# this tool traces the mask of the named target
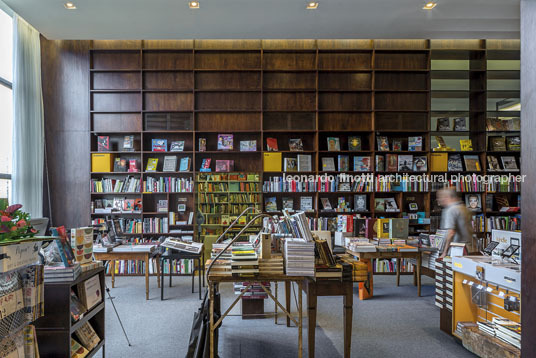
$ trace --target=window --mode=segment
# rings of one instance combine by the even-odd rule
[[[13,113],[12,91],[13,69],[12,63],[13,51],[12,17],[0,9],[0,129],[0,198],[9,198],[11,194],[12,153],[12,135]]]

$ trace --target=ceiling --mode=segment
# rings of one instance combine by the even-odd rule
[[[436,8],[430,11],[421,10],[425,0],[318,0],[320,4],[318,10],[305,10],[306,0],[200,0],[201,8],[194,11],[188,8],[188,0],[73,0],[78,10],[66,10],[63,5],[66,0],[2,0],[49,39],[218,39],[275,38],[279,39],[320,38],[501,38],[515,39],[520,37],[520,0],[439,0]]]

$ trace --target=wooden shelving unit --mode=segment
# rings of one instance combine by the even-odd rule
[[[427,156],[427,171],[414,174],[430,174],[430,155],[435,144],[432,137],[439,135],[455,140],[461,135],[473,139],[474,154],[479,155],[482,175],[486,173],[487,138],[486,119],[498,111],[490,104],[519,97],[519,89],[514,86],[520,72],[511,66],[519,59],[519,42],[501,40],[209,40],[143,41],[128,42],[94,41],[90,54],[91,101],[89,110],[92,153],[97,150],[97,134],[110,135],[112,143],[120,143],[124,134],[133,134],[142,145],[133,152],[120,154],[120,147],[112,148],[114,156],[138,158],[143,172],[137,174],[142,180],[149,176],[175,176],[195,179],[204,158],[211,158],[213,173],[216,159],[234,160],[234,171],[259,173],[261,183],[283,173],[263,172],[263,154],[267,152],[266,138],[276,137],[283,158],[304,154],[312,155],[312,172],[303,174],[322,174],[322,158],[348,154],[352,170],[353,156],[371,156],[371,173],[376,176],[375,156],[389,153]],[[409,195],[415,198],[426,217],[434,216],[435,194],[431,190],[424,192],[366,192],[368,205],[367,217],[402,217]],[[148,158],[170,155],[190,156],[192,165],[187,173],[143,173]],[[144,204],[141,218],[154,216],[156,199],[160,197],[169,199],[169,211],[174,210],[178,197],[187,197],[187,211],[196,211],[195,193],[140,194]],[[320,212],[320,198],[328,197],[334,207],[338,196],[352,196],[356,193],[260,193],[262,204],[266,197],[277,196],[278,208],[282,208],[281,197],[293,196],[295,206],[301,195],[313,196],[316,210],[307,216],[315,219],[336,214]],[[436,132],[435,121],[438,116],[468,117],[468,130],[463,132]],[[152,153],[150,139],[185,140],[183,153]],[[403,140],[403,152],[378,152],[377,140],[379,135]],[[374,211],[375,197],[394,197],[401,212],[389,213]],[[216,149],[217,135],[221,134],[234,134],[234,150],[222,152]],[[409,153],[407,145],[408,136],[423,136],[423,151]],[[361,136],[362,150],[354,153],[347,150],[347,136]],[[240,140],[257,140],[257,152],[239,152]],[[290,152],[288,144],[291,138],[302,138],[305,153]],[[340,137],[341,152],[328,152],[327,137]],[[165,128],[147,128],[147,120],[154,116],[167,120]],[[460,60],[467,64],[464,68],[448,68],[448,62]],[[121,175],[125,173],[91,173],[94,178]],[[199,151],[199,138],[206,138],[206,152]],[[423,231],[434,229],[429,225],[411,225]],[[150,233],[141,235],[145,240],[156,237]],[[519,111],[509,111],[507,116],[519,116]],[[436,66],[437,61],[443,62],[447,69]],[[463,108],[448,103],[464,103]],[[447,81],[447,87],[435,86]],[[514,194],[508,194],[515,205]],[[506,135],[517,135],[515,130]],[[92,214],[96,219],[103,214]]]

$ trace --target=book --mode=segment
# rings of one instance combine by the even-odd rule
[[[472,151],[473,149],[472,144],[472,140],[470,139],[461,139],[459,140],[460,144],[461,151]]]
[[[138,163],[137,159],[129,159],[129,165],[128,172],[139,172]]]
[[[312,171],[312,162],[311,155],[298,155],[297,157],[298,167],[298,171],[303,172],[308,172]]]
[[[123,202],[123,212],[132,212],[134,209],[134,204],[135,200],[133,199],[125,199]]]
[[[296,138],[298,139],[289,139],[289,147],[290,151],[303,151],[303,143],[301,138]]]
[[[294,205],[294,201],[292,197],[284,197],[282,198],[283,210],[286,210],[293,211]]]
[[[157,212],[161,213],[168,212],[168,200],[166,199],[162,199],[157,201]]]
[[[375,207],[375,211],[380,212],[385,212],[385,198],[374,198]]]
[[[98,136],[97,141],[97,148],[99,152],[103,152],[110,151],[110,140],[109,136]]]
[[[123,145],[122,147],[123,151],[134,151],[134,135],[125,135],[123,139]]]
[[[392,142],[392,151],[402,151],[402,141],[399,139],[393,139]]]
[[[170,145],[170,152],[180,152],[184,151],[185,141],[181,140],[182,141],[172,141]]]
[[[114,172],[127,172],[127,160],[123,158],[115,158],[114,161]]]
[[[396,154],[386,154],[386,170],[390,172],[396,172],[398,169],[398,155]]]
[[[464,160],[466,171],[481,171],[480,163],[478,155],[464,155]]]
[[[313,209],[313,197],[309,196],[304,196],[300,197],[300,210],[303,211],[312,211]]]
[[[413,171],[422,172],[426,172],[427,170],[427,157],[425,156],[415,156],[413,162]]]
[[[267,147],[267,151],[278,151],[278,145],[277,138],[270,137],[266,139]]]
[[[422,136],[417,136],[413,137],[409,137],[408,140],[408,151],[422,151]]]
[[[163,152],[167,151],[167,139],[152,139],[152,151],[161,152]]]
[[[265,200],[265,211],[270,212],[274,212],[278,211],[276,197],[266,197]]]
[[[78,296],[86,309],[86,312],[90,310],[102,301],[102,295],[101,284],[99,275],[95,275],[77,285],[78,291]]]
[[[516,162],[516,158],[513,156],[501,156],[501,160],[504,170],[516,171],[519,170]]]
[[[327,137],[327,145],[328,151],[340,151],[340,141],[339,137]]]
[[[466,194],[465,197],[465,203],[467,208],[472,211],[481,211],[482,207],[481,194],[473,193],[471,194]]]
[[[325,171],[336,171],[335,167],[334,158],[332,157],[323,157],[322,160],[322,170]]]
[[[520,151],[521,149],[521,143],[520,136],[508,136],[507,138],[506,136],[507,149],[511,151]]]
[[[439,118],[437,118],[437,125],[436,130],[439,131],[451,131],[450,117],[441,117]]]
[[[147,172],[155,172],[157,171],[158,159],[159,158],[148,158],[146,169]]]
[[[218,172],[229,172],[234,170],[234,160],[216,160],[215,166],[216,164],[215,171]]]
[[[75,292],[71,289],[70,304],[70,309],[72,321],[75,322],[82,318],[83,316],[87,311],[85,307],[79,299]]]
[[[217,150],[219,150],[228,151],[233,150],[233,134],[218,134],[217,139]]]
[[[371,170],[371,157],[369,156],[355,156],[354,159],[354,166],[353,170],[356,171],[362,172],[366,172]]]
[[[412,171],[413,169],[413,155],[399,155],[398,158],[398,171],[405,172]]]
[[[86,357],[89,353],[89,351],[79,343],[71,337],[71,347],[70,349],[71,353],[71,357],[69,358],[82,358]]]
[[[389,151],[389,142],[387,137],[385,136],[378,136],[377,139],[377,143],[378,151]]]
[[[179,170],[181,172],[190,171],[190,167],[191,159],[190,157],[183,157],[180,159]]]
[[[137,212],[135,211],[141,212],[142,210],[142,199],[140,198],[138,198],[134,200],[134,202],[133,211]]]
[[[240,151],[251,152],[255,152],[257,149],[257,141],[255,140],[247,140],[243,141],[240,141]]]
[[[362,149],[362,144],[361,137],[359,136],[349,136],[348,139],[348,150],[351,151],[361,151]]]
[[[505,137],[500,137],[496,136],[498,137],[489,137],[489,145],[491,150],[494,151],[506,151]]]
[[[348,171],[349,169],[349,156],[347,155],[338,155],[337,160],[338,158],[338,170],[341,171]]]
[[[431,160],[431,164],[430,168],[432,172],[443,172],[447,171],[448,167],[448,154],[446,153],[431,153],[430,156]]]
[[[488,165],[488,169],[491,171],[500,171],[501,169],[498,159],[494,156],[492,155],[488,155],[487,158]]]
[[[210,172],[211,170],[211,158],[206,158],[202,159],[201,167],[200,168],[200,172]]]
[[[282,154],[280,153],[263,153],[263,170],[266,172],[281,172],[282,160]]]
[[[395,198],[385,198],[384,203],[385,207],[385,211],[390,212],[398,211],[398,207]]]
[[[354,195],[354,211],[360,212],[364,212],[367,211],[367,195],[363,194],[358,194],[360,195]]]
[[[323,209],[324,210],[329,211],[333,210],[331,204],[329,200],[329,198],[321,198],[321,202]]]
[[[163,167],[162,171],[167,172],[175,172],[177,167],[177,157],[175,156],[165,156],[164,158]]]
[[[449,171],[463,171],[463,167],[461,155],[459,154],[452,154],[448,156],[448,160],[447,169]]]
[[[454,131],[466,131],[468,130],[467,125],[467,118],[465,117],[458,117],[454,118]]]
[[[408,237],[409,225],[409,221],[408,219],[400,218],[393,218],[389,219],[389,238],[403,239],[407,239]],[[414,249],[418,250],[416,247]]]
[[[206,151],[206,138],[199,138],[198,143],[198,149],[201,153],[202,152]]]
[[[376,163],[375,169],[377,172],[381,172],[385,171],[385,159],[384,155],[376,155]]]
[[[100,340],[98,336],[93,328],[89,322],[85,322],[85,323],[81,325],[79,329],[75,331],[75,335],[77,336],[81,343],[88,351],[92,350],[99,344]]]
[[[296,172],[298,164],[297,163],[297,158],[284,158],[284,171],[287,172]]]
[[[443,137],[441,136],[435,136],[435,139],[437,143],[439,149],[440,148],[442,150],[448,150],[449,147],[447,147],[446,143]]]

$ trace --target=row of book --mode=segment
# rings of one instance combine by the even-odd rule
[[[484,218],[484,215],[479,215],[473,218],[473,230],[477,232],[490,232],[495,229],[498,230],[503,230],[512,231],[521,230],[521,215],[509,216],[493,216]]]
[[[97,179],[91,179],[90,184],[90,188],[91,192],[98,193],[121,193],[136,192],[140,192],[140,179],[134,177],[128,176],[124,179],[103,178],[99,180]]]
[[[169,231],[169,222],[167,217],[162,218],[156,217],[152,217],[150,218],[144,218],[143,221],[143,232],[146,233],[168,233]]]
[[[504,318],[498,317],[493,317],[491,322],[477,322],[479,329],[489,335],[496,337],[505,343],[510,344],[521,350],[521,324],[512,321]]]
[[[373,273],[392,273],[397,272],[397,264],[396,259],[375,259],[373,263]],[[412,262],[408,259],[401,259],[400,261],[401,268],[401,272],[413,272],[415,268]]]
[[[141,213],[142,207],[142,199],[140,198],[131,199],[123,197],[115,197],[111,199],[104,198],[102,199],[95,199],[91,204],[91,211],[95,213],[105,214],[118,213]]]
[[[208,193],[198,193],[197,197],[199,203],[217,204],[236,203],[255,203],[260,201],[260,195],[256,194],[249,194],[245,193],[239,194],[234,194],[220,193],[216,194]]]
[[[164,193],[187,192],[193,192],[194,186],[192,178],[163,177],[156,178],[148,176],[143,182],[143,192],[160,192]]]
[[[317,183],[313,180],[306,180],[302,181],[298,180],[284,180],[283,177],[270,177],[268,181],[264,181],[263,188],[263,192],[267,193],[268,192],[316,192]]]
[[[251,192],[259,191],[259,184],[254,182],[231,182],[227,183],[221,182],[198,182],[198,192]]]
[[[413,180],[406,176],[404,176],[400,181],[394,181],[382,180],[378,177],[375,182],[375,191],[378,192],[429,192],[429,182],[424,180],[419,181]]]
[[[120,260],[116,261],[115,268],[115,274],[125,274],[138,275],[145,274],[145,265],[143,261],[135,260]],[[153,260],[149,260],[149,274],[156,274],[157,270],[156,268],[156,264]],[[106,265],[106,274],[111,274],[111,270],[110,265]]]

